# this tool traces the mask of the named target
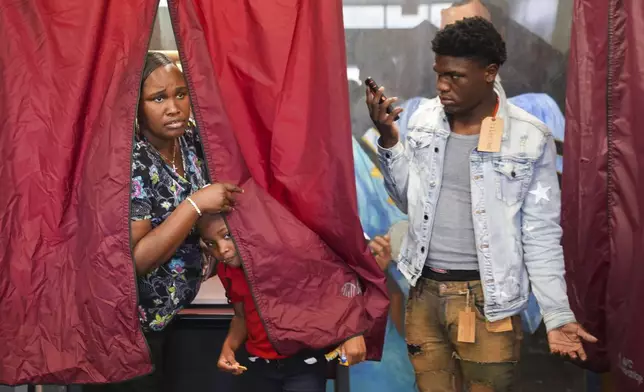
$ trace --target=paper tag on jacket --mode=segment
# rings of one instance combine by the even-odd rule
[[[500,152],[504,125],[503,119],[496,117],[486,117],[482,122],[478,147],[478,151],[485,152]]]

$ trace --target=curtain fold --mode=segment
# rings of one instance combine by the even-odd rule
[[[644,3],[624,1],[576,0],[568,75],[563,183],[563,208],[564,246],[571,303],[577,316],[600,340],[599,344],[586,346],[591,355],[590,368],[596,371],[613,370],[619,391],[644,390],[644,341],[637,328],[644,320],[639,308],[644,294],[644,267],[641,254],[644,241],[644,136],[640,130],[644,122],[641,104],[644,100],[644,79],[640,71],[644,66],[644,44],[636,39],[644,32]]]
[[[606,186],[608,173],[606,96],[607,92],[608,18],[608,1],[575,0],[567,82],[566,113],[566,131],[564,147],[564,167],[562,179],[562,209],[563,245],[566,262],[569,299],[578,320],[600,339],[599,344],[586,346],[591,356],[587,366],[596,371],[606,371],[608,367],[606,348],[606,314],[605,303],[607,279],[611,261],[608,228],[608,194]]]
[[[608,76],[607,80],[608,148],[608,208],[611,268],[608,277],[606,306],[607,320],[606,326],[609,357],[616,377],[618,391],[644,391],[644,340],[638,327],[644,324],[644,315],[639,311],[644,293],[644,135],[641,130],[644,125],[644,113],[641,106],[644,101],[644,43],[641,39],[644,29],[644,3],[612,0],[610,4],[608,34]]]
[[[277,350],[288,355],[310,346],[317,348],[332,346],[349,337],[367,331],[370,358],[377,359],[381,357],[388,306],[384,277],[367,249],[359,219],[353,165],[341,1],[288,0],[279,2],[226,0],[215,3],[205,0],[171,1],[169,5],[191,90],[194,113],[202,133],[212,175],[218,180],[240,183],[246,191],[237,210],[227,218],[242,257],[255,300],[270,337]]]
[[[125,2],[71,0],[5,1],[0,8],[0,157],[0,182],[3,186],[0,198],[0,384],[42,383],[57,384],[116,381],[132,378],[150,372],[149,354],[137,318],[135,276],[129,246],[129,180],[133,124],[143,62],[157,7],[156,0],[136,0]]]
[[[0,127],[0,182],[5,185],[0,195],[0,309],[0,384],[38,383],[59,384],[121,381],[150,372],[149,354],[138,322],[136,286],[129,242],[129,187],[133,125],[144,58],[158,5],[157,0],[137,0],[129,2],[54,0],[46,2],[6,1],[0,9],[0,107],[3,117]],[[367,330],[370,359],[381,356],[388,304],[383,275],[367,249],[358,217],[348,106],[341,3],[294,0],[285,2],[231,1],[213,2],[194,0],[169,3],[211,172],[216,179],[236,182],[246,188],[237,211],[228,216],[260,313],[276,349],[288,355],[307,347],[326,348]]]

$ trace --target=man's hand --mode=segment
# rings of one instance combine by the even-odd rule
[[[341,345],[340,349],[343,355],[347,360],[347,364],[350,366],[363,362],[366,358],[366,347],[365,342],[363,336],[358,336],[348,340]]]
[[[370,249],[378,264],[382,271],[386,271],[389,265],[392,260],[392,254],[390,238],[389,234],[383,236],[376,236],[368,245]]]
[[[247,369],[238,363],[235,358],[235,353],[230,347],[224,346],[218,361],[217,365],[219,369],[225,372],[231,373],[235,375],[240,375]]]
[[[399,139],[399,131],[397,127],[394,123],[394,119],[404,110],[401,108],[396,108],[388,115],[386,111],[388,107],[398,100],[396,97],[389,98],[380,103],[380,101],[384,92],[384,87],[382,87],[374,94],[369,87],[366,87],[366,102],[371,119],[381,136],[379,142],[383,148],[390,148],[396,145]]]
[[[586,331],[579,323],[573,322],[552,330],[548,332],[547,336],[551,352],[570,356],[573,360],[578,358],[584,361],[588,358],[582,346],[582,339],[587,342],[591,343],[595,343],[599,340]]]

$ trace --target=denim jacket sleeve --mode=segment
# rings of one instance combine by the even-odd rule
[[[409,176],[409,161],[406,150],[405,145],[400,141],[391,148],[385,148],[380,145],[380,141],[378,141],[378,155],[380,166],[384,179],[386,189],[391,198],[402,212],[408,214],[407,197],[407,192]]]
[[[556,149],[552,135],[548,135],[545,140],[545,144],[542,154],[535,164],[533,176],[527,196],[522,205],[523,224],[522,231],[522,237],[524,252],[524,259],[533,291],[541,309],[546,327],[548,331],[577,320],[570,308],[566,290],[564,258],[561,244],[562,230],[560,223],[560,190],[556,170]]]

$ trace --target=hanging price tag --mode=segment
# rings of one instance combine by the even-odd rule
[[[468,288],[466,299],[466,306],[464,310],[459,312],[458,325],[458,332],[457,341],[465,343],[475,343],[476,320],[476,316],[471,307],[470,300],[470,291]]]
[[[478,151],[487,152],[500,152],[504,123],[502,119],[497,117],[486,117],[481,124],[481,129],[478,147]]]
[[[508,317],[494,322],[486,321],[486,329],[490,332],[494,333],[509,332],[513,330],[512,320],[511,317]]]

